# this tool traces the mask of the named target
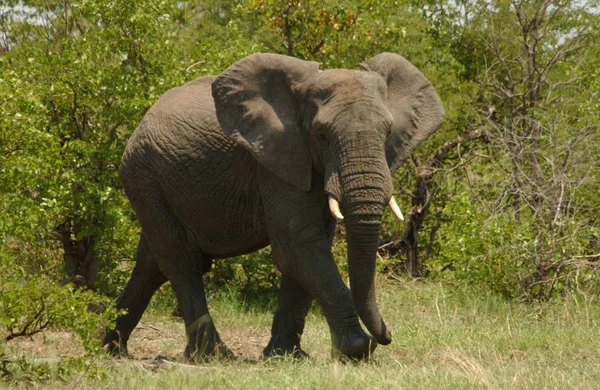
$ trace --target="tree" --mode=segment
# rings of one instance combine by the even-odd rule
[[[56,240],[60,244],[69,281],[89,287],[95,286],[98,264],[97,249],[121,223],[125,223],[129,212],[118,189],[119,185],[116,172],[125,142],[143,114],[164,88],[180,81],[176,72],[167,73],[173,66],[173,30],[170,19],[176,8],[162,2],[149,0],[142,3],[93,1],[27,2],[2,9],[3,54],[0,58],[2,83],[0,117],[2,117],[0,182],[3,189],[3,215],[16,215],[3,225],[3,240],[29,237],[24,240],[34,246],[45,240]]]
[[[597,119],[587,114],[598,107],[598,95],[588,87],[597,82],[597,75],[590,67],[598,53],[598,15],[593,13],[594,5],[570,1],[516,1],[442,2],[434,4],[427,11],[436,24],[436,33],[448,41],[455,58],[465,65],[465,77],[472,77],[480,86],[478,105],[485,118],[486,133],[490,141],[489,158],[483,166],[488,166],[488,177],[478,177],[473,189],[476,200],[488,214],[488,224],[493,225],[499,218],[509,222],[504,228],[514,229],[514,235],[488,255],[490,259],[499,258],[518,263],[515,279],[519,289],[532,298],[547,300],[564,281],[570,280],[575,265],[587,265],[596,252],[589,244],[599,234],[591,215],[598,215],[598,206],[589,203],[590,188],[598,188],[599,178],[595,155],[598,145]]]

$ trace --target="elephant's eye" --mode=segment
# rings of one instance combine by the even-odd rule
[[[390,136],[392,131],[392,127],[391,124],[387,126],[386,127],[386,139]]]
[[[314,135],[316,141],[320,144],[324,144],[328,142],[327,138],[326,137],[323,133],[316,133],[315,136]]]

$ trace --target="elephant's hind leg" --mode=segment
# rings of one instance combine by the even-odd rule
[[[268,358],[273,356],[290,355],[297,358],[304,358],[309,356],[301,349],[300,343],[300,339],[304,329],[306,316],[311,305],[312,299],[303,287],[296,280],[284,275],[282,277],[277,310],[275,314],[271,332],[271,339],[269,343],[263,351],[263,357]]]
[[[162,195],[162,189],[154,183],[147,183],[136,185],[130,182],[127,194],[139,220],[150,248],[158,266],[163,275],[169,280],[175,292],[185,324],[188,342],[184,355],[191,360],[203,360],[210,357],[233,357],[232,353],[222,342],[209,314],[204,285],[202,278],[203,272],[209,268],[211,259],[194,243],[189,241],[191,234],[177,217]]]
[[[214,325],[212,318],[209,313],[201,271],[197,273],[187,273],[180,278],[175,280],[170,280],[175,291],[179,303],[186,327],[186,331],[188,342],[184,354],[187,359],[195,361],[203,361],[209,358],[231,359],[234,358],[234,354],[222,341]]]
[[[125,288],[117,300],[117,309],[126,309],[127,313],[117,318],[115,329],[107,332],[104,338],[103,342],[110,354],[127,355],[127,342],[131,333],[141,318],[155,291],[167,280],[158,267],[154,258],[153,258],[143,233],[138,244],[136,259],[136,264],[129,280]]]

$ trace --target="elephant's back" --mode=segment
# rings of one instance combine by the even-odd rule
[[[193,165],[211,164],[215,160],[234,160],[243,150],[223,134],[217,119],[214,102],[211,91],[211,84],[216,76],[205,76],[165,92],[148,111],[128,142],[122,159],[122,171],[130,165],[136,165],[135,171],[141,170],[140,161],[156,178],[168,173],[167,171]]]
[[[233,145],[231,141],[224,136],[217,120],[215,106],[212,96],[211,85],[216,76],[206,76],[194,80],[183,85],[172,89],[163,94],[147,113],[142,123],[149,122],[145,130],[146,136],[167,153],[174,152],[170,149],[185,147],[191,141],[197,142],[208,137],[213,137],[224,144]]]

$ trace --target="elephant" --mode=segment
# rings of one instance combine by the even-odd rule
[[[319,69],[319,63],[276,54],[256,53],[237,61],[218,76],[205,76],[168,91],[151,107],[127,143],[119,170],[120,181],[142,227],[132,275],[117,300],[117,307],[126,311],[105,336],[102,344],[113,354],[127,354],[127,341],[157,288],[170,281],[181,309],[187,335],[186,357],[192,361],[234,356],[221,339],[209,313],[202,275],[210,270],[213,260],[242,255],[270,245],[273,260],[282,277],[269,341],[262,354],[266,358],[288,354],[299,358],[308,356],[300,344],[307,314],[313,299],[320,304],[331,333],[332,355],[343,358],[362,359],[369,357],[378,344],[387,345],[393,340],[376,302],[375,265],[383,214],[388,205],[400,219],[402,214],[393,195],[392,175],[439,126],[444,118],[444,108],[432,85],[414,65],[395,53],[382,53],[358,65],[362,69]],[[345,224],[348,259],[349,287],[343,282],[331,252],[336,223]],[[370,334],[363,331],[359,318]]]

